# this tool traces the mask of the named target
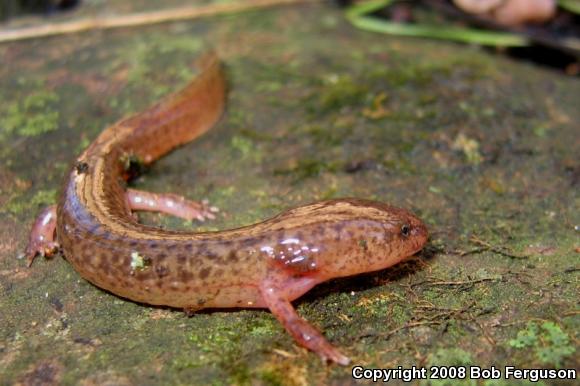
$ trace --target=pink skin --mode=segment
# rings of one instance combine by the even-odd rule
[[[194,220],[203,221],[206,219],[215,219],[215,215],[219,210],[218,208],[211,206],[205,201],[199,202],[188,200],[181,196],[173,194],[159,194],[132,189],[128,189],[126,195],[130,209],[134,211],[149,211],[162,213],[189,220]],[[57,217],[56,210],[56,205],[51,205],[42,210],[38,216],[30,232],[29,239],[24,255],[26,257],[28,267],[32,265],[34,259],[37,255],[46,256],[51,256],[58,250],[59,244],[55,237],[56,221]]]
[[[556,2],[553,0],[454,0],[455,5],[468,13],[477,14],[491,19],[500,24],[513,27],[528,23],[542,23],[547,21],[554,17],[556,10]]]
[[[500,6],[506,0],[453,0],[456,6],[460,8],[466,12],[474,14],[482,14],[487,13]]]
[[[290,302],[291,299],[296,298],[295,291],[305,292],[317,284],[317,280],[313,278],[303,277],[295,279],[288,279],[287,275],[282,275],[278,278],[273,275],[262,282],[260,286],[260,291],[265,305],[298,343],[319,355],[324,362],[328,360],[343,365],[349,365],[350,359],[344,355],[336,348],[330,344],[318,330],[304,319],[299,316]],[[294,293],[286,293],[290,290]]]
[[[56,212],[56,205],[52,205],[43,209],[36,219],[29,236],[29,241],[25,251],[25,256],[27,259],[27,265],[30,267],[36,255],[46,256],[50,256],[59,248],[59,244],[55,239],[56,221],[57,217]]]
[[[355,274],[385,268],[420,250],[427,240],[427,230],[421,222],[406,211],[376,203],[372,206],[367,202],[342,200],[347,203],[320,203],[321,207],[305,212],[320,216],[322,210],[329,210],[325,217],[331,219],[337,205],[344,207],[339,214],[354,206],[358,213],[381,209],[389,215],[372,220],[366,219],[351,220],[348,227],[338,226],[332,229],[326,239],[318,240],[316,248],[310,247],[291,235],[275,239],[280,244],[276,250],[272,246],[267,251],[269,267],[257,283],[251,283],[256,292],[248,291],[251,301],[249,307],[267,307],[299,344],[316,353],[325,361],[330,361],[347,366],[351,361],[324,338],[320,331],[298,315],[291,302],[305,293],[317,284],[330,278]],[[204,203],[193,202],[172,194],[157,194],[128,189],[126,197],[130,210],[146,210],[175,215],[184,218],[208,218],[217,210]],[[55,237],[56,214],[55,205],[44,210],[36,221],[32,230],[26,253],[30,264],[36,254],[51,255],[58,247]],[[350,264],[336,257],[335,248],[340,249],[340,241],[344,240],[347,247],[352,247],[352,239],[361,237],[378,241],[356,245],[364,251],[352,254]],[[301,229],[307,234],[316,230],[317,223],[302,225]],[[295,255],[295,249],[304,255],[297,261],[286,259],[286,252],[291,257]],[[408,231],[402,235],[401,220]],[[314,253],[315,259],[308,259],[310,252]],[[383,239],[388,240],[387,244],[379,241]],[[285,220],[278,218],[278,222]]]
[[[132,189],[128,189],[126,194],[131,210],[138,211],[149,211],[162,213],[189,220],[197,220],[202,222],[208,219],[215,219],[215,215],[220,209],[208,205],[207,201],[198,202],[187,200],[181,196],[169,193],[165,194],[160,194]]]
[[[553,0],[510,0],[504,5],[498,8],[494,11],[492,16],[498,23],[509,26],[517,26],[529,23],[543,23],[548,21],[554,17],[556,10],[556,2]]]
[[[303,276],[296,278],[290,278],[284,273],[277,275],[275,270],[269,277],[260,284],[261,301],[259,306],[269,308],[273,314],[299,344],[317,353],[324,361],[329,360],[347,366],[351,360],[329,343],[319,331],[298,315],[291,302],[316,285],[320,280],[314,277]],[[218,211],[216,207],[208,207],[206,202],[199,203],[187,200],[180,196],[173,194],[159,194],[129,189],[126,196],[131,210],[138,211],[153,211],[175,216],[189,220],[194,219],[202,221],[208,218],[215,218],[214,213]],[[44,209],[38,217],[33,226],[25,254],[29,267],[36,255],[49,256],[56,252],[59,246],[55,238],[56,218],[56,204]]]

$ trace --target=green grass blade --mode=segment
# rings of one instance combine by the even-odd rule
[[[580,1],[578,0],[558,0],[558,6],[568,11],[576,14],[580,14]]]
[[[528,45],[528,40],[524,37],[515,34],[483,30],[463,28],[448,26],[412,24],[406,24],[386,21],[373,17],[362,16],[362,3],[360,8],[353,12],[347,12],[347,18],[353,25],[361,29],[374,32],[403,36],[430,38],[449,40],[473,44],[508,47],[506,46],[524,46]],[[372,5],[377,7],[379,3],[384,4],[391,1],[375,1]],[[372,11],[376,10],[376,8],[366,7]]]
[[[358,3],[348,8],[346,12],[347,18],[352,19],[350,18],[355,18],[363,16],[379,10],[386,7],[392,3],[392,0],[374,0],[372,1],[367,1],[362,3]]]

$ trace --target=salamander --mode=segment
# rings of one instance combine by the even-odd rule
[[[226,82],[221,63],[215,54],[207,54],[200,61],[200,74],[183,89],[140,113],[121,120],[104,130],[75,161],[68,174],[57,204],[44,209],[33,226],[25,252],[29,266],[36,255],[51,256],[59,250],[84,279],[121,297],[144,303],[181,308],[189,312],[207,308],[268,308],[299,344],[315,352],[323,359],[346,365],[350,359],[328,342],[318,330],[297,314],[291,303],[314,286],[329,279],[384,269],[419,251],[427,241],[428,231],[422,221],[410,212],[381,202],[352,198],[326,200],[290,209],[262,222],[240,228],[211,232],[190,232],[161,229],[139,223],[132,211],[149,210],[193,220],[212,219],[217,210],[206,202],[189,201],[178,195],[150,193],[127,188],[127,159],[136,159],[147,165],[178,146],[195,139],[214,125],[223,113],[226,97]]]

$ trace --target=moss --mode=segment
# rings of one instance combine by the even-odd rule
[[[259,373],[259,378],[265,385],[278,386],[288,385],[288,380],[285,374],[281,372],[269,369],[263,371]]]
[[[496,379],[492,380],[485,380],[483,383],[484,386],[503,386],[522,385],[522,386],[531,384],[539,386],[544,386],[548,385],[545,382],[541,381],[533,382],[526,380],[519,381],[511,379],[510,380],[500,379],[494,380]]]
[[[43,89],[33,92],[22,99],[9,102],[1,109],[4,110],[0,119],[0,140],[6,140],[9,136],[14,135],[28,137],[35,136],[56,130],[59,125],[59,111],[56,107],[59,101],[58,95]],[[42,85],[38,85],[37,88],[42,88]]]
[[[274,170],[274,175],[286,175],[291,177],[294,183],[297,183],[305,179],[316,177],[324,173],[328,172],[332,173],[337,171],[339,167],[338,163],[334,162],[330,162],[309,158],[303,158],[298,161],[296,165],[292,167],[284,169],[278,169]]]
[[[276,321],[267,319],[267,320],[258,321],[259,325],[252,326],[248,333],[249,334],[258,338],[268,338],[279,332],[279,327]]]
[[[276,322],[267,317],[262,319],[255,319],[251,321],[242,316],[231,320],[227,318],[220,320],[214,320],[209,324],[197,329],[189,334],[188,341],[192,344],[196,351],[202,352],[201,363],[215,363],[223,365],[239,360],[239,358],[247,355],[247,351],[252,347],[255,349],[271,341],[272,336],[280,332],[280,327]],[[247,346],[248,340],[252,340],[251,347]]]
[[[32,197],[28,197],[21,195],[14,195],[7,203],[4,209],[5,210],[14,214],[20,214],[24,212],[35,212],[40,207],[55,204],[57,191],[56,189],[50,189],[48,190],[41,190],[36,192]]]
[[[474,362],[472,356],[467,352],[459,348],[441,348],[428,356],[427,361],[427,367],[436,366],[449,366],[451,370],[460,367],[466,367],[466,368]],[[475,386],[477,384],[475,380],[472,380],[468,377],[455,379],[445,376],[442,371],[440,375],[446,377],[443,379],[431,379],[427,381],[425,380],[421,381],[421,385],[435,385],[439,386],[446,385],[471,385]]]
[[[368,93],[369,91],[368,86],[360,82],[345,74],[339,75],[328,75],[322,88],[315,93],[316,99],[319,101],[320,111],[335,111],[347,106],[351,106],[360,104]]]
[[[353,130],[351,126],[334,125],[333,127],[323,127],[320,125],[314,124],[301,128],[297,128],[296,131],[302,132],[311,137],[314,143],[327,147],[334,146],[339,146],[345,143],[348,139]]]
[[[387,99],[387,93],[381,92],[373,97],[370,106],[363,108],[362,115],[372,120],[379,120],[386,117],[392,113],[384,105]]]
[[[440,76],[448,75],[452,70],[454,63],[433,63],[414,62],[398,67],[380,67],[372,69],[367,76],[374,81],[386,81],[390,86],[397,87],[403,86],[411,83],[416,84],[421,86],[425,86],[431,83],[435,77]]]
[[[468,164],[476,166],[482,162],[483,158],[479,150],[480,146],[479,142],[473,139],[468,137],[461,132],[456,138],[452,146],[453,149],[461,151],[464,155]]]
[[[441,348],[429,356],[427,362],[429,366],[466,366],[474,363],[471,354],[462,349],[458,348]]]
[[[546,137],[549,132],[551,131],[550,128],[545,125],[539,124],[535,126],[532,128],[534,134],[539,137],[542,138]]]
[[[563,331],[559,325],[548,321],[541,324],[534,322],[528,322],[526,328],[519,331],[516,338],[508,341],[508,345],[513,348],[523,350],[533,349],[538,360],[545,365],[555,366],[557,368],[561,368],[564,360],[568,357],[575,353],[576,349],[571,343],[568,335]]]
[[[258,162],[262,158],[262,154],[252,140],[246,136],[241,136],[237,135],[231,138],[231,146],[235,149],[241,154],[242,158],[247,158],[251,157],[252,161]]]
[[[109,105],[125,114],[147,106],[142,102],[157,100],[174,89],[176,82],[186,82],[192,78],[194,71],[190,58],[199,54],[203,47],[203,40],[179,35],[167,40],[158,36],[143,38],[139,37],[135,39],[129,49],[125,50],[116,60],[109,64],[108,73],[126,73],[125,77],[126,86],[120,95],[109,99]],[[135,105],[135,99],[128,96],[136,93],[145,93],[145,98],[141,98],[140,104]],[[160,72],[159,68],[164,68]]]
[[[135,270],[146,270],[151,264],[150,258],[143,256],[138,252],[134,251],[135,252],[131,252],[131,260],[130,264],[132,271]]]

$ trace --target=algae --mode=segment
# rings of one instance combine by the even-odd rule
[[[533,348],[536,356],[541,363],[545,365],[555,366],[555,368],[561,368],[564,359],[572,355],[577,350],[571,344],[569,335],[562,331],[561,327],[553,322],[545,322],[540,325],[537,322],[529,321],[525,329],[518,331],[517,338],[509,340],[508,345],[514,348],[519,349]]]
[[[4,129],[0,132],[3,136],[7,136],[15,134],[21,136],[35,136],[58,129],[59,112],[54,108],[59,100],[58,95],[42,90],[44,91],[38,91],[26,96],[21,102],[17,100],[7,104],[4,108],[4,117],[0,122]]]
[[[3,209],[14,214],[19,214],[25,212],[33,212],[37,210],[41,207],[50,205],[55,202],[57,195],[56,189],[51,189],[49,190],[38,190],[31,196],[20,193],[13,195],[8,201]]]

